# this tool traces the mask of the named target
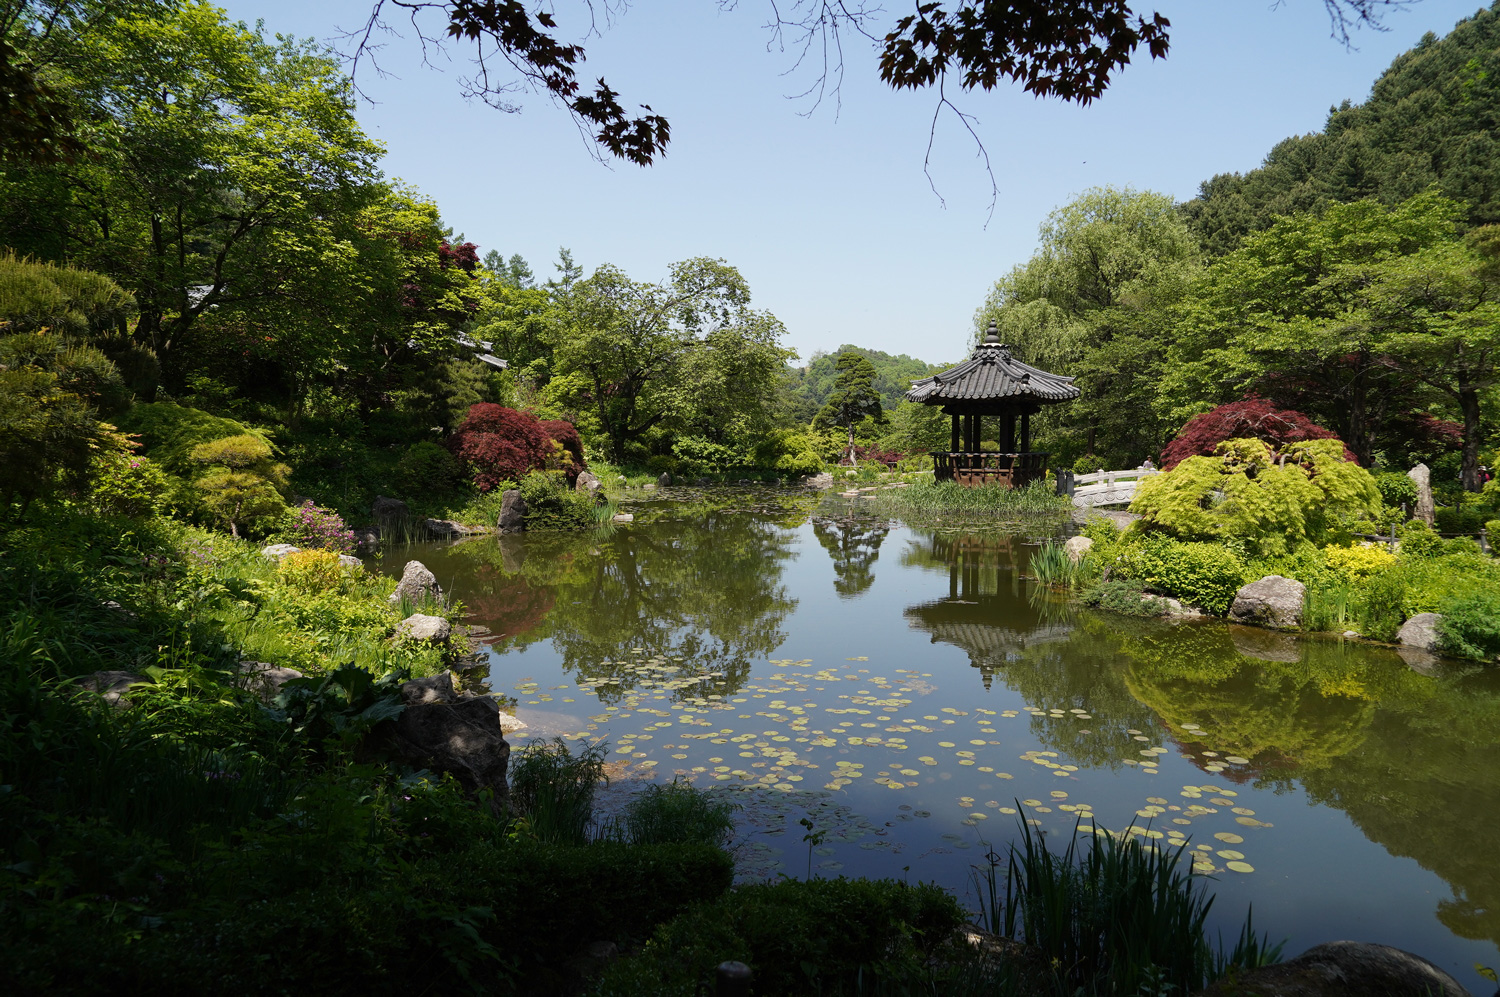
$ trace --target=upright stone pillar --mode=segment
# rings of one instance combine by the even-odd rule
[[[1430,469],[1424,464],[1419,464],[1408,472],[1408,477],[1416,483],[1418,492],[1414,517],[1423,521],[1430,526],[1434,524],[1435,520],[1434,504],[1430,481]]]

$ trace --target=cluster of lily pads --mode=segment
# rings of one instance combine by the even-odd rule
[[[1094,715],[1080,708],[961,709],[951,706],[922,711],[917,700],[935,691],[931,673],[897,668],[889,678],[859,666],[869,658],[857,655],[834,667],[816,667],[811,659],[771,659],[769,674],[755,675],[734,693],[709,692],[724,673],[697,670],[680,655],[653,654],[634,646],[617,659],[601,663],[611,675],[544,688],[529,678],[514,685],[521,708],[549,709],[549,704],[613,700],[588,718],[563,718],[572,729],[531,731],[579,740],[609,739],[624,774],[640,778],[672,778],[711,784],[736,795],[740,878],[762,878],[787,867],[786,848],[774,843],[802,823],[810,868],[836,873],[844,864],[833,857],[841,843],[900,853],[908,846],[891,832],[904,822],[932,817],[932,810],[902,803],[885,820],[857,814],[848,794],[854,789],[866,811],[883,806],[859,786],[909,791],[942,783],[967,767],[982,778],[1009,782],[1018,776],[995,767],[1003,747],[1000,724],[1025,714],[1034,721],[1076,724],[1075,733],[1089,736]],[[939,836],[949,847],[970,848],[992,814],[1008,815],[1040,827],[1044,818],[1072,821],[1076,832],[1139,837],[1154,847],[1185,849],[1196,874],[1255,871],[1241,850],[1243,830],[1273,827],[1236,801],[1234,788],[1207,784],[1182,786],[1179,803],[1152,794],[1121,830],[1108,831],[1092,805],[1074,798],[1074,790],[1054,789],[1025,798],[981,800],[972,794],[954,796],[956,829]],[[1146,776],[1158,776],[1169,749],[1138,728],[1124,733],[1142,746],[1118,761]],[[1054,751],[1031,747],[1016,759],[1075,782],[1080,769]],[[1250,759],[1206,750],[1184,757],[1213,774],[1250,764]],[[1189,828],[1217,819],[1226,810],[1240,827],[1212,834],[1217,844],[1192,843]],[[1197,740],[1210,735],[1199,723],[1181,722],[1173,726]],[[944,751],[917,754],[928,743]]]

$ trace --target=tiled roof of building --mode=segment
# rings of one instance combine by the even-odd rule
[[[1045,405],[1078,398],[1080,392],[1072,377],[1053,374],[1028,365],[1014,358],[1007,347],[1000,342],[996,327],[992,322],[984,340],[966,360],[933,376],[915,381],[905,397],[910,401],[931,404],[941,404],[954,401],[1029,400]]]

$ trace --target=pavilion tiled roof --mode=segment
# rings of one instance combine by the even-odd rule
[[[1030,400],[1044,405],[1075,399],[1081,394],[1072,377],[1058,375],[1033,367],[1014,358],[1007,347],[1001,344],[993,322],[984,340],[966,360],[933,376],[915,381],[905,397],[910,401],[928,404],[941,404],[955,401]]]

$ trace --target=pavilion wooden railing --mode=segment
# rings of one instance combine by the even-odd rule
[[[936,451],[930,453],[934,461],[935,481],[953,480],[964,486],[975,486],[988,483],[1002,484],[1011,487],[1024,487],[1033,481],[1044,479],[1050,453],[1040,452],[1013,453]]]

